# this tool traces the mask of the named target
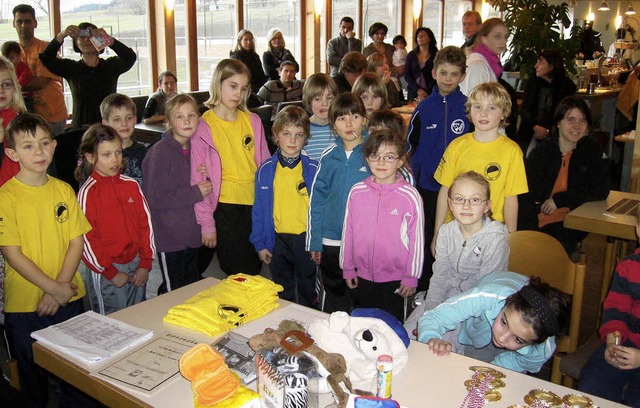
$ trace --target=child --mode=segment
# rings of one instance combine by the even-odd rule
[[[269,264],[274,282],[283,286],[284,290],[278,295],[282,298],[307,306],[317,308],[318,304],[318,295],[316,289],[316,265],[305,250],[305,235],[309,202],[309,192],[319,164],[316,161],[301,153],[309,135],[309,117],[302,108],[289,106],[277,114],[272,130],[274,142],[278,147],[277,152],[261,166],[256,175],[256,184],[255,189],[256,199],[252,214],[253,227],[250,239],[263,262]]]
[[[508,270],[508,258],[509,254],[508,233],[503,223],[491,219],[491,204],[489,183],[483,176],[473,171],[469,171],[456,177],[449,190],[448,206],[453,214],[454,220],[442,226],[438,235],[436,250],[436,258],[426,298],[412,313],[404,324],[411,336],[416,329],[418,320],[426,310],[431,310],[449,298],[474,287],[480,278],[492,272]]]
[[[22,49],[19,43],[15,41],[7,41],[2,44],[1,51],[2,55],[6,58],[9,59],[14,66],[16,75],[19,83],[22,89],[34,78],[30,68],[22,59]],[[25,104],[28,111],[33,111],[33,106],[34,100],[31,92],[22,92]]]
[[[402,322],[406,316],[406,300],[415,294],[418,279],[422,273],[423,251],[423,215],[422,202],[416,189],[401,177],[398,172],[406,160],[406,151],[402,136],[389,129],[383,129],[372,133],[364,144],[362,150],[373,176],[353,186],[348,197],[340,253],[340,263],[347,286],[351,289],[358,288],[359,307],[376,307],[391,313]]]
[[[398,76],[403,76],[406,63],[406,60],[408,53],[406,49],[407,45],[406,39],[401,35],[397,35],[393,38],[392,43],[395,48],[393,55],[393,59],[392,63],[398,73]]]
[[[366,109],[367,117],[377,110],[389,107],[387,88],[381,78],[377,74],[369,72],[365,72],[357,78],[353,86],[352,91],[353,94],[361,98]]]
[[[491,199],[494,218],[499,221],[504,222],[510,232],[517,230],[518,199],[517,195],[528,192],[522,152],[517,144],[499,132],[510,112],[511,102],[509,95],[497,82],[482,84],[473,89],[468,98],[466,108],[475,127],[474,131],[456,139],[448,146],[435,172],[435,180],[442,185],[438,194],[434,232],[444,223],[447,212],[447,200],[449,187],[456,176],[467,171],[473,170],[481,174],[488,180],[491,187]],[[433,253],[437,231],[431,244]]]
[[[122,141],[122,153],[125,165],[123,174],[136,180],[142,187],[143,183],[142,163],[147,152],[147,147],[143,144],[132,139],[137,119],[137,109],[135,103],[131,98],[122,94],[114,93],[107,96],[100,105],[100,111],[102,119],[102,124],[109,126],[117,131]]]
[[[122,161],[122,141],[116,130],[106,125],[94,124],[84,134],[81,141],[80,151],[84,167],[91,175],[78,192],[78,200],[93,229],[85,236],[82,260],[85,266],[81,271],[87,289],[92,310],[101,314],[109,314],[145,300],[145,287],[155,254],[154,240],[148,205],[137,182],[129,177],[121,175]]]
[[[386,129],[390,129],[396,133],[404,136],[407,131],[406,125],[402,117],[395,111],[388,109],[380,109],[375,111],[368,117],[367,124],[367,129],[370,134],[377,130]],[[408,162],[404,162],[403,168],[408,165]]]
[[[416,178],[417,188],[424,202],[425,221],[425,260],[422,279],[419,283],[419,290],[426,290],[432,274],[432,266],[434,258],[429,248],[434,236],[434,222],[439,191],[442,186],[434,179],[434,173],[448,145],[456,138],[469,131],[470,127],[465,108],[467,97],[461,93],[458,85],[464,78],[466,66],[466,58],[464,52],[458,47],[450,46],[442,49],[436,55],[432,72],[437,84],[432,93],[425,99],[418,104],[410,120],[408,135],[407,139],[411,156],[411,164]]]
[[[603,305],[602,321],[599,332],[603,343],[590,357],[587,363],[581,370],[578,389],[583,392],[591,394],[630,406],[636,407],[640,406],[640,341],[640,328],[637,323],[640,312],[640,249],[636,249],[634,253],[619,263],[614,273],[609,291]],[[636,216],[636,232],[640,237],[640,211]]]
[[[341,139],[341,143],[337,143],[330,147],[323,153],[317,173],[313,183],[307,228],[306,247],[316,264],[320,265],[321,279],[326,293],[320,309],[326,312],[343,311],[349,312],[352,308],[351,295],[344,279],[339,263],[339,257],[345,208],[349,191],[354,184],[361,181],[370,174],[362,150],[362,145],[364,138],[364,128],[366,121],[366,111],[360,98],[351,93],[342,93],[336,98],[329,110],[329,120],[332,128]]]
[[[203,200],[212,190],[212,181],[205,180],[195,185],[190,185],[190,139],[195,132],[199,121],[198,105],[192,97],[186,94],[179,94],[168,100],[165,111],[170,129],[163,135],[162,139],[150,148],[142,164],[144,180],[143,191],[148,201],[162,273],[162,283],[157,292],[165,293],[197,281],[201,278],[198,269],[198,254],[201,243],[200,228],[196,221],[193,205]]]
[[[305,147],[305,151],[309,156],[315,160],[319,160],[324,150],[335,143],[335,135],[333,135],[329,123],[328,115],[329,109],[335,97],[338,93],[338,88],[333,79],[329,75],[322,73],[317,73],[310,76],[305,82],[303,89],[303,104],[307,112],[311,112],[310,123],[310,137]]]
[[[7,143],[4,140],[4,130],[15,117],[20,113],[26,112],[26,108],[14,68],[10,61],[4,57],[0,57],[0,87],[2,88],[3,98],[0,98],[0,143],[2,143],[2,152],[0,152],[0,186],[16,175],[20,170],[19,163],[9,159],[6,156]]]
[[[568,320],[570,300],[568,296],[544,283],[538,278],[531,278],[511,272],[495,272],[482,277],[474,288],[449,299],[444,303],[424,314],[418,324],[418,340],[429,345],[430,350],[439,356],[446,356],[452,351],[515,371],[537,373],[544,363],[552,356],[555,349],[555,337],[565,326]]]
[[[402,106],[404,98],[402,91],[402,87],[398,78],[392,75],[392,71],[386,56],[383,53],[375,52],[367,57],[367,72],[375,73],[381,78],[387,91],[389,105],[392,107],[398,107]]]
[[[34,363],[33,358],[31,332],[62,322],[83,312],[82,298],[86,291],[78,272],[83,243],[83,234],[92,229],[76,202],[74,192],[70,186],[52,177],[47,176],[47,169],[53,158],[56,142],[52,137],[48,123],[39,116],[25,113],[15,118],[6,130],[7,158],[19,164],[20,171],[0,189],[0,247],[6,259],[5,326],[10,355],[17,359],[22,393],[29,406],[46,406],[49,392],[46,372]]]
[[[210,99],[204,104],[211,109],[205,112],[191,143],[191,184],[197,184],[209,177],[213,184],[213,191],[202,201],[195,205],[196,219],[201,228],[202,242],[205,246],[212,248],[217,246],[217,252],[222,270],[227,274],[244,273],[257,276],[260,272],[262,263],[249,239],[252,225],[252,210],[255,194],[255,174],[258,168],[269,156],[261,120],[256,114],[247,111],[246,103],[250,90],[248,69],[242,62],[232,59],[224,59],[218,64],[214,72],[211,83]],[[205,175],[198,169],[203,163],[206,169]]]

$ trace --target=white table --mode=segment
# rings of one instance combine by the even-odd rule
[[[463,383],[473,375],[468,368],[475,365],[490,365],[479,361],[455,354],[442,358],[434,356],[424,343],[412,342],[409,348],[409,365],[399,374],[393,377],[393,396],[403,407],[422,408],[436,408],[459,407],[467,393]],[[192,406],[193,396],[190,383],[179,375],[167,385],[149,396],[125,387],[113,384],[89,375],[89,371],[108,364],[112,361],[90,368],[36,342],[34,346],[35,361],[49,371],[95,397],[107,405],[115,407],[134,406],[164,407],[171,408]],[[209,343],[214,339],[200,333],[163,323],[162,318],[170,307],[217,283],[217,279],[209,278],[118,312],[110,316],[130,324],[152,330],[158,334],[167,330]],[[508,376],[504,380],[507,386],[501,390],[502,400],[486,405],[490,408],[501,408],[523,403],[523,397],[533,388],[544,388],[563,396],[576,391],[525,375],[497,368]],[[262,318],[237,328],[237,332],[248,337],[261,332],[267,327],[276,327],[281,319],[308,321],[317,317],[327,317],[324,313],[282,301],[281,307]],[[594,402],[601,407],[622,407],[622,405],[593,397]],[[329,398],[323,398],[323,404]]]

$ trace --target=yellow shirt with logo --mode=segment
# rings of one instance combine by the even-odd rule
[[[253,205],[255,196],[254,186],[257,167],[255,160],[255,147],[253,131],[248,113],[238,110],[238,118],[232,122],[226,121],[218,117],[212,109],[203,114],[203,119],[209,124],[214,144],[220,156],[222,172],[222,177],[219,201],[223,203]]]
[[[292,169],[284,167],[279,163],[276,166],[276,170],[273,185],[273,191],[274,201],[273,212],[275,229],[277,233],[295,234],[297,235],[306,231],[308,210],[309,206],[309,195],[303,177],[301,161]]]
[[[70,240],[80,236],[92,229],[81,210],[71,187],[60,180],[50,177],[48,182],[42,186],[30,186],[18,181],[14,176],[0,190],[0,246],[20,246],[23,254],[33,262],[50,278],[56,279],[60,272],[69,247]],[[5,267],[6,274],[5,285],[5,313],[35,312],[43,295],[44,291],[21,276],[7,261]],[[72,281],[78,288],[78,294],[69,301],[73,301],[85,296],[85,287],[77,270]]]
[[[434,177],[441,185],[449,187],[458,175],[472,170],[484,176],[490,185],[493,217],[499,221],[504,222],[504,197],[518,195],[528,192],[528,188],[522,152],[519,146],[504,135],[500,135],[494,141],[483,143],[475,140],[472,133],[468,133],[452,141],[446,150],[435,172]],[[447,222],[453,218],[449,210],[447,217]]]

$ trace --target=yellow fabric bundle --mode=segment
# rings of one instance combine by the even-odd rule
[[[199,331],[211,337],[217,336],[240,325],[265,315],[278,307],[278,293],[284,288],[263,277],[243,274],[236,274],[230,276],[217,285],[201,292],[189,299],[183,304],[172,307],[164,318],[165,322]]]
[[[260,399],[259,394],[241,385],[235,393],[228,398],[216,404],[210,405],[201,404],[196,396],[194,399],[194,408],[261,408]]]

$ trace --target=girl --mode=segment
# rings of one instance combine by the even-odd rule
[[[268,46],[268,50],[263,53],[262,62],[264,73],[272,80],[276,80],[280,79],[279,73],[282,62],[289,61],[293,63],[295,67],[295,71],[299,72],[299,66],[291,52],[291,51],[285,48],[285,42],[282,31],[278,28],[273,28],[267,33]]]
[[[2,146],[2,152],[0,152],[0,186],[17,174],[20,169],[19,164],[5,156],[6,144],[4,140],[4,130],[7,126],[18,114],[26,112],[24,101],[18,80],[17,79],[13,65],[9,60],[4,57],[0,56],[0,142]]]
[[[389,107],[387,90],[382,79],[375,73],[366,72],[359,76],[356,80],[351,91],[354,95],[359,96],[362,100],[366,109],[367,117],[377,110]]]
[[[397,35],[393,38],[392,42],[395,50],[393,54],[392,63],[398,74],[400,76],[404,75],[405,68],[407,56],[408,54],[406,50],[407,42],[403,35]]]
[[[537,373],[544,363],[552,356],[555,349],[555,336],[560,333],[568,321],[570,297],[553,288],[538,278],[531,278],[511,272],[493,272],[480,279],[475,287],[454,297],[423,315],[418,324],[418,340],[428,344],[433,353],[439,356],[446,356],[452,351],[519,372]]]
[[[305,82],[303,89],[303,104],[306,110],[311,112],[310,123],[310,138],[305,148],[306,153],[315,160],[319,160],[325,149],[334,144],[335,138],[331,131],[328,117],[329,109],[335,97],[338,93],[338,88],[335,82],[329,75],[322,73],[317,73],[310,76]]]
[[[166,102],[173,96],[177,94],[177,83],[178,81],[176,75],[170,71],[163,71],[158,78],[158,88],[156,92],[150,95],[143,112],[143,123],[152,123],[165,121]]]
[[[199,119],[197,102],[190,96],[183,93],[170,99],[165,107],[170,129],[163,135],[162,139],[150,148],[142,164],[144,180],[143,191],[148,200],[151,211],[163,282],[157,292],[164,293],[197,281],[200,277],[198,270],[198,252],[201,245],[200,229],[196,221],[193,205],[203,200],[212,190],[212,181],[205,180],[195,185],[190,185],[190,157],[189,152],[191,136],[195,133]]]
[[[255,275],[260,274],[261,262],[249,239],[252,223],[251,213],[254,200],[255,171],[270,156],[260,118],[255,114],[247,111],[246,102],[250,91],[248,68],[238,60],[226,59],[218,63],[212,78],[210,92],[211,98],[204,104],[211,109],[205,112],[191,143],[191,185],[201,183],[209,177],[213,184],[213,190],[205,199],[195,205],[196,219],[201,228],[202,244],[210,248],[216,247],[221,269],[227,274],[244,273]],[[205,174],[198,169],[203,163],[206,169]]]
[[[402,101],[404,97],[401,85],[397,77],[393,76],[387,58],[382,53],[372,53],[367,59],[367,72],[376,73],[382,80],[386,88],[389,102],[392,107],[398,107],[402,105]]]
[[[263,70],[259,55],[255,52],[255,40],[252,32],[246,29],[241,29],[236,36],[236,43],[235,47],[230,53],[230,58],[238,60],[243,63],[250,71],[250,77],[249,75],[251,92],[257,94],[262,85],[266,83],[269,78],[268,77]]]
[[[401,136],[389,129],[382,129],[371,134],[363,146],[363,153],[373,175],[353,186],[348,196],[340,254],[340,264],[346,284],[351,289],[358,288],[359,307],[378,307],[394,315],[402,322],[406,316],[406,300],[415,294],[418,280],[422,272],[423,256],[423,230],[424,219],[422,201],[416,189],[403,179],[398,172],[406,160],[405,143]]]
[[[131,178],[121,175],[122,165],[122,140],[113,128],[100,124],[94,124],[84,134],[80,144],[81,167],[92,173],[80,189],[78,195],[78,201],[93,229],[85,235],[81,272],[89,297],[91,308],[101,314],[109,314],[145,300],[146,283],[155,255],[154,240],[148,205],[137,182]]]
[[[351,93],[344,93],[339,95],[329,109],[329,119],[332,128],[342,141],[329,147],[323,154],[314,180],[310,199],[306,241],[306,250],[310,252],[315,262],[320,265],[321,278],[324,288],[324,298],[321,303],[322,310],[326,312],[343,311],[349,312],[352,308],[351,295],[344,279],[339,263],[339,257],[345,208],[349,191],[353,185],[367,177],[369,173],[362,149],[366,119],[366,111],[360,98]]]
[[[455,178],[449,190],[448,205],[455,219],[441,227],[437,239],[435,260],[426,298],[412,313],[405,325],[409,334],[415,336],[418,320],[426,310],[431,310],[449,298],[474,287],[478,280],[489,273],[499,271],[507,271],[509,251],[508,240],[508,232],[505,225],[491,218],[490,185],[483,176],[473,171],[469,171]]]

